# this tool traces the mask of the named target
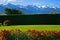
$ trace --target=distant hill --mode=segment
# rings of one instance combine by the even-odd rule
[[[16,5],[9,3],[6,5],[0,4],[0,13],[4,13],[5,12],[5,8],[11,8],[15,9],[20,10],[25,14],[48,14],[53,11],[53,12],[57,12],[59,15],[60,11],[60,8],[54,7],[56,8],[48,7],[44,7],[46,8],[40,7],[39,7],[32,5],[24,6],[20,5]]]
[[[1,4],[0,7],[0,13],[4,13],[5,7],[5,6]]]

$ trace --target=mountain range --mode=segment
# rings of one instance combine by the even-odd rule
[[[20,5],[16,5],[9,3],[5,5],[1,4],[0,5],[0,14],[4,14],[5,10],[5,8],[13,8],[21,11],[25,14],[49,14],[51,12],[57,12],[58,15],[60,12],[60,8],[54,7],[47,7],[49,6],[43,7],[42,6],[40,7],[32,5],[24,6]]]

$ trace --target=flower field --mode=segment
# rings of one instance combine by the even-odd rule
[[[60,25],[18,25],[14,26],[1,26],[0,29],[0,40],[60,40]]]

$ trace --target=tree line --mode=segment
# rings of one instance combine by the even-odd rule
[[[5,10],[5,14],[10,15],[16,15],[23,14],[22,11],[15,9],[6,8]]]
[[[10,15],[18,15],[23,14],[21,10],[14,9],[6,8],[5,10],[5,14]],[[48,14],[57,14],[57,12],[53,12],[53,11]]]
[[[32,23],[30,21],[32,21],[33,25],[35,22],[38,23],[34,20],[36,20],[36,18],[41,18],[37,20],[38,21],[42,22],[40,19],[44,19],[39,17],[41,16],[38,17],[37,15],[34,19],[35,14],[34,16],[33,14],[32,18],[29,14],[29,16],[26,16],[26,15],[22,17],[23,16],[18,16],[22,14],[23,14],[22,11],[15,9],[6,8],[5,10],[5,14],[10,15],[16,15],[11,17],[10,16],[6,17],[8,16],[3,17],[7,19],[0,18],[3,20],[3,25],[10,25],[11,23],[14,24],[18,24],[22,23],[20,24],[28,23]],[[58,14],[55,12],[50,12],[50,14]],[[26,21],[27,19],[28,21]],[[44,22],[46,21],[42,21]],[[22,19],[21,20],[21,18],[22,18]],[[32,19],[33,20],[31,20],[31,19]]]

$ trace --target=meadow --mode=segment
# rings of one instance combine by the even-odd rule
[[[0,26],[0,30],[7,29],[5,30],[10,30],[14,29],[12,30],[19,29],[23,31],[30,30],[28,29],[33,30],[43,31],[46,30],[50,31],[53,30],[60,31],[60,25],[14,25],[10,26]]]

